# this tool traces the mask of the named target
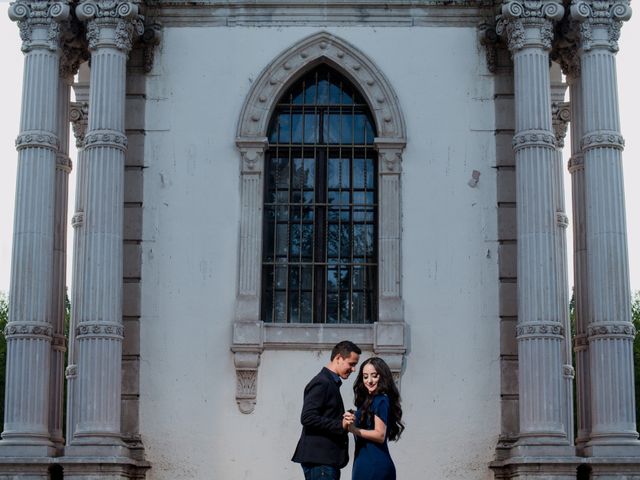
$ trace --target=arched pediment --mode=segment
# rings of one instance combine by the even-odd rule
[[[238,138],[266,138],[270,118],[277,101],[293,82],[307,71],[321,63],[325,63],[331,66],[347,77],[360,91],[369,105],[375,122],[378,137],[400,140],[406,139],[404,122],[395,92],[379,68],[365,55],[353,46],[341,39],[326,32],[320,32],[304,39],[281,53],[264,69],[253,85],[246,99],[241,112],[237,132]]]

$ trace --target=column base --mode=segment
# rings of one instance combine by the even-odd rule
[[[490,467],[494,472],[495,480],[576,480],[576,474],[578,466],[582,463],[580,458],[574,456],[560,457],[540,457],[529,456],[525,457],[514,457],[504,460],[490,463]]]
[[[16,439],[4,439],[0,441],[0,458],[32,458],[55,457],[59,452],[52,443],[38,443],[26,441],[23,442]]]
[[[49,472],[50,466],[49,459],[2,458],[0,458],[0,480],[49,480],[50,476]]]
[[[559,435],[547,434],[549,435],[525,436],[521,436],[515,444],[511,448],[509,455],[510,458],[547,457],[554,457],[573,458],[576,454],[574,446],[569,444],[565,435]]]
[[[605,439],[589,441],[582,450],[583,455],[587,457],[602,458],[633,457],[640,458],[640,441],[631,439],[626,439]]]
[[[65,480],[144,480],[147,471],[151,465],[147,462],[124,457],[98,457],[76,456],[67,455],[59,459],[59,463],[63,466]]]

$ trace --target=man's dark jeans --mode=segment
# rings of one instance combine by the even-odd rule
[[[305,480],[340,480],[340,469],[332,466],[324,465],[303,464],[302,467],[305,476]]]

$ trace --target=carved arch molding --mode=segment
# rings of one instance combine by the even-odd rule
[[[242,108],[238,122],[236,143],[241,157],[241,193],[240,240],[236,305],[231,349],[236,371],[236,400],[242,413],[254,412],[257,399],[257,378],[261,354],[265,349],[284,350],[308,350],[329,349],[339,341],[348,339],[384,358],[399,383],[407,344],[401,285],[401,196],[400,183],[402,152],[406,143],[405,125],[397,97],[390,83],[378,67],[364,54],[347,42],[326,32],[320,32],[304,39],[282,52],[262,72],[252,86]],[[374,141],[378,154],[379,196],[378,219],[378,284],[378,320],[373,324],[360,325],[338,324],[265,324],[260,317],[261,248],[264,154],[268,146],[267,133],[270,118],[280,96],[301,76],[321,63],[325,63],[343,74],[358,88],[370,107],[378,135]]]

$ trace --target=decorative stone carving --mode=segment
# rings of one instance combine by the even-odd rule
[[[522,338],[527,336],[563,337],[564,333],[564,327],[558,323],[542,323],[536,324],[532,323],[530,324],[517,326],[516,333],[517,338]]]
[[[551,109],[552,113],[552,122],[555,134],[556,146],[561,150],[564,146],[564,141],[568,127],[568,124],[571,118],[571,111],[569,102],[554,102]]]
[[[591,133],[582,137],[581,146],[582,152],[595,148],[612,148],[620,150],[623,150],[625,143],[622,135],[616,132],[608,132],[603,131],[599,132]]]
[[[387,79],[376,65],[352,45],[327,32],[320,32],[305,39],[281,53],[261,74],[253,83],[250,91],[243,105],[237,130],[237,137],[265,137],[268,126],[269,107],[273,100],[279,98],[293,79],[301,75],[305,70],[314,66],[323,61],[338,69],[361,88],[361,92],[371,109],[378,132],[380,137],[406,138],[404,120],[401,114],[397,98]]]
[[[51,337],[53,331],[52,326],[48,324],[32,323],[23,322],[19,323],[10,322],[4,329],[4,334],[8,339],[17,336],[40,337]]]
[[[160,45],[162,34],[161,24],[157,23],[152,23],[144,26],[144,32],[140,38],[140,40],[143,46],[143,69],[145,73],[150,73],[153,67],[155,52],[156,48]]]
[[[480,43],[485,49],[486,61],[488,70],[493,73],[496,71],[497,63],[497,46],[499,39],[495,26],[484,22],[478,26],[479,39]]]
[[[56,2],[31,0],[19,0],[10,4],[9,11],[9,16],[12,21],[18,22],[22,44],[22,51],[26,53],[30,51],[37,46],[44,47],[54,51],[58,49],[60,37],[60,27],[59,23],[68,19],[70,14],[70,8],[67,1]],[[34,40],[33,31],[34,28],[43,28],[47,29],[47,34],[46,39],[40,39]]]
[[[76,14],[79,20],[87,23],[87,38],[90,50],[94,50],[102,44],[112,45],[121,50],[128,53],[132,46],[134,35],[142,35],[144,31],[143,18],[139,13],[137,4],[130,2],[111,0],[87,0],[79,4],[76,8]],[[100,31],[105,28],[114,32],[109,35],[102,35]]]
[[[59,144],[57,136],[51,133],[43,132],[36,132],[33,131],[29,132],[23,132],[16,138],[15,145],[18,150],[28,147],[37,147],[46,148],[57,151]]]
[[[556,212],[556,222],[558,226],[564,229],[568,227],[569,223],[569,219],[566,213],[561,211],[557,211],[559,212]]]
[[[618,52],[618,41],[622,22],[629,20],[631,16],[631,9],[627,0],[610,0],[589,2],[581,0],[571,2],[570,13],[571,18],[579,23],[581,47],[583,51],[588,51],[592,49],[595,41],[606,47],[612,52]],[[592,32],[593,28],[604,28],[608,32],[606,37],[598,36],[596,40]]]
[[[88,121],[88,102],[72,102],[70,108],[70,121],[72,125],[73,131],[76,141],[76,148],[82,148],[87,127]]]
[[[121,339],[124,337],[124,327],[117,324],[112,325],[106,324],[94,324],[87,322],[82,322],[81,325],[76,328],[76,338],[85,337],[111,337]]]
[[[512,143],[514,150],[519,150],[523,148],[540,147],[555,147],[556,142],[554,136],[545,131],[536,131],[531,130],[517,133],[513,138]]]
[[[91,147],[108,147],[117,148],[125,152],[128,142],[126,135],[116,131],[111,131],[97,130],[85,135],[83,146],[84,148]]]
[[[260,363],[260,354],[255,352],[234,351],[234,363],[236,370],[236,376],[237,380],[236,387],[236,400],[239,408],[242,413],[247,414],[252,413],[255,409],[257,394],[257,383],[258,367]]]
[[[621,336],[633,339],[636,334],[636,330],[632,323],[612,323],[610,324],[591,324],[588,328],[588,335],[589,339],[596,337],[617,337]]]
[[[508,48],[513,52],[521,49],[527,44],[534,43],[545,49],[550,49],[553,36],[553,22],[561,19],[564,14],[564,9],[561,4],[553,1],[544,1],[538,2],[514,0],[503,4],[496,28],[497,35],[506,35],[508,42]],[[539,31],[537,37],[528,36],[525,31],[526,28],[535,28]]]

